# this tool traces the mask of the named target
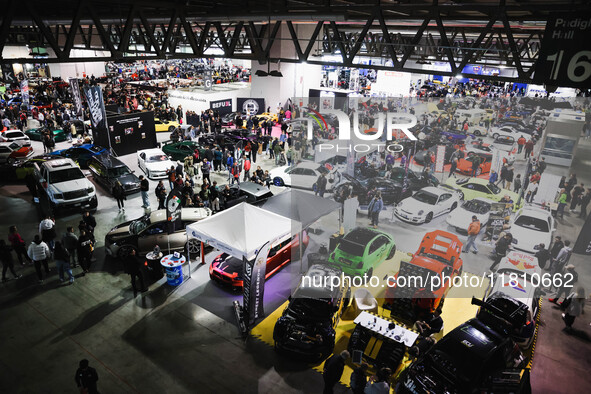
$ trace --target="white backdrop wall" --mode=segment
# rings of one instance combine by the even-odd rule
[[[169,90],[169,102],[171,106],[175,108],[179,105],[181,105],[185,112],[189,110],[199,113],[202,111],[210,108],[210,101],[214,101],[228,99],[232,99],[232,110],[236,112],[237,100],[238,97],[251,97],[251,90],[250,85],[245,83],[243,88],[230,90],[205,92],[202,90],[196,90],[191,92],[179,90]]]

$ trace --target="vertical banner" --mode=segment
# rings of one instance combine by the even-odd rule
[[[204,85],[205,91],[209,91],[212,90],[213,79],[213,75],[212,70],[206,70],[205,69],[203,78],[204,82]]]
[[[21,106],[22,107],[26,108],[28,110],[30,109],[29,88],[28,80],[27,79],[23,79],[20,83],[20,87],[22,103]]]
[[[350,72],[349,89],[358,92],[360,87],[360,74],[359,69],[352,69]]]
[[[166,213],[168,228],[168,234],[174,233],[175,231],[179,230],[182,226],[181,212],[182,208],[180,194],[181,196],[181,192],[176,187],[167,195],[166,206]]]
[[[266,265],[270,247],[270,242],[267,242],[258,252],[253,260],[250,261],[243,257],[244,270],[243,287],[243,318],[247,329],[253,326],[256,320],[264,315],[263,304],[264,290],[266,269]]]
[[[83,114],[82,102],[80,94],[80,90],[79,83],[77,78],[69,78],[69,82],[75,110],[75,115],[80,118]]]
[[[438,145],[437,148],[436,155],[435,168],[435,172],[439,172],[440,173],[444,171],[444,164],[445,160],[446,146],[442,145]]]
[[[104,104],[102,90],[100,86],[89,86],[84,89],[90,113],[90,119],[94,135],[96,140],[96,134],[101,133],[108,132],[107,123],[107,119]]]
[[[11,64],[2,64],[1,68],[2,68],[3,79],[5,83],[11,84],[16,83],[17,83],[17,79],[14,73],[13,65]]]

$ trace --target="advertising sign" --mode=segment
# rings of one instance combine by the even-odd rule
[[[81,117],[83,113],[82,101],[81,98],[80,93],[79,82],[77,78],[69,78],[69,82],[75,110],[75,114],[77,117]]]
[[[182,207],[181,202],[181,192],[176,187],[168,194],[166,202],[166,209],[168,229],[168,234],[173,233],[182,227],[181,212]]]
[[[535,71],[534,80],[538,83],[552,86],[571,87],[582,89],[591,87],[591,51],[588,46],[591,39],[591,13],[583,14],[575,14],[557,15],[551,14],[547,22]]]
[[[212,70],[205,70],[203,79],[204,81],[204,90],[206,91],[210,91],[212,90],[213,80],[213,75]]]
[[[22,100],[22,106],[28,108],[26,109],[30,109],[29,90],[29,86],[28,81],[27,79],[23,79],[20,83],[21,96]]]
[[[237,98],[237,111],[242,112],[242,113],[250,116],[258,114],[265,112],[265,98]]]
[[[243,289],[243,314],[244,322],[247,327],[251,327],[257,319],[264,316],[263,303],[266,267],[267,260],[271,242],[267,242],[258,252],[253,260],[250,261],[243,257],[244,270]]]
[[[107,130],[107,119],[105,110],[103,97],[102,90],[100,86],[90,86],[85,88],[85,94],[87,101],[90,113],[90,119],[93,131],[95,135],[99,133],[103,132]]]
[[[444,145],[441,145],[437,146],[436,156],[435,167],[435,172],[443,172],[444,170],[444,165],[446,148]]]
[[[210,101],[210,109],[216,111],[221,115],[227,114],[232,112],[232,99],[224,99],[222,100]]]
[[[11,84],[17,82],[17,79],[14,73],[13,65],[11,64],[2,64],[2,70],[3,78],[4,82]]]

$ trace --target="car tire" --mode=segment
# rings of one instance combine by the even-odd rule
[[[201,244],[198,240],[194,239],[190,239],[185,245],[185,251],[188,251],[189,254],[199,256],[201,252]]]
[[[495,133],[492,135],[493,139],[497,139],[499,135],[498,133]]]
[[[124,258],[130,255],[131,251],[134,250],[136,251],[136,256],[137,254],[137,248],[132,245],[126,244],[125,244],[121,246],[117,252],[117,257],[120,258]]]
[[[7,157],[6,163],[10,166],[11,166],[15,163],[15,159],[13,157],[9,157],[8,159]]]
[[[170,126],[168,129],[168,132],[172,133],[175,129],[175,128],[174,126]]]
[[[465,196],[463,192],[462,191],[458,191],[459,198],[462,200],[464,200]]]
[[[396,247],[397,246],[393,245],[387,257],[388,260],[394,257],[394,256],[396,252]]]
[[[433,213],[431,212],[429,212],[426,217],[424,223],[430,223],[433,218]]]
[[[479,130],[475,130],[474,133],[476,136],[481,136],[483,135],[481,131]]]

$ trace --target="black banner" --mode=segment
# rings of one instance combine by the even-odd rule
[[[138,150],[154,148],[157,146],[157,139],[155,129],[153,112],[149,111],[131,113],[108,115],[109,133],[99,133],[95,134],[95,144],[106,147],[109,145],[118,156],[134,153]]]
[[[583,89],[591,87],[591,52],[588,46],[591,39],[591,13],[582,13],[562,15],[550,15],[546,27],[542,42],[539,56],[536,65],[534,79],[537,83],[549,86],[571,87]]]
[[[251,116],[253,115],[260,114],[265,112],[265,98],[237,98],[237,106],[236,110],[243,113]]]
[[[253,327],[257,319],[264,316],[263,304],[265,280],[266,269],[266,265],[270,247],[270,243],[268,241],[258,252],[254,259],[250,261],[243,257],[244,270],[243,287],[243,316],[244,322],[247,328]]]
[[[83,109],[80,91],[79,83],[77,78],[69,78],[69,82],[75,110],[75,114],[77,117],[81,117],[83,113]]]
[[[171,234],[178,230],[182,227],[181,210],[182,210],[181,199],[181,193],[176,187],[168,194],[166,202],[166,214],[168,225],[168,234]]]
[[[588,215],[586,220],[583,226],[580,231],[579,235],[573,249],[573,253],[587,255],[591,255],[591,215]]]
[[[107,132],[107,120],[102,91],[101,86],[86,86],[84,89],[90,113],[90,119],[94,137],[101,133]]]
[[[3,78],[4,82],[11,84],[16,83],[18,82],[16,77],[14,73],[13,65],[11,64],[2,64],[2,70]]]
[[[213,75],[212,70],[206,70],[205,69],[203,78],[204,82],[204,87],[205,91],[209,91],[212,90],[213,80]]]
[[[216,111],[221,115],[227,114],[232,112],[232,99],[223,99],[225,100],[210,101],[210,109]]]

